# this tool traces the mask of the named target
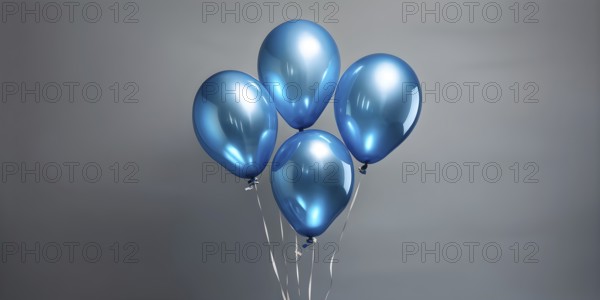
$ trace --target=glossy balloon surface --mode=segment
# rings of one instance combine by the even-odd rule
[[[340,59],[338,49],[335,42],[329,33],[322,27],[312,22],[304,20],[287,21],[273,29],[264,40],[260,49],[258,60],[258,69],[259,79],[271,94],[277,109],[285,121],[293,128],[302,129],[312,126],[321,114],[334,93],[340,70]]]
[[[196,135],[201,145],[210,156],[229,171],[239,177],[249,179],[258,176],[265,168],[274,149],[277,133],[277,113],[269,94],[259,81],[247,74],[237,71],[224,71],[213,75],[202,84],[195,97],[193,108],[193,121]]]
[[[344,141],[350,151],[359,162],[366,163],[376,163],[385,157],[405,140],[414,128],[420,115],[422,94],[418,78],[414,71],[406,62],[399,58],[388,54],[374,54],[362,58],[351,65],[343,74],[338,85],[335,97],[334,108],[337,126]]]
[[[308,130],[298,133],[287,140],[276,153],[272,166],[271,177],[272,190],[276,201],[281,211],[291,225],[298,233],[307,237],[315,237],[321,235],[344,209],[347,205],[353,191],[354,175],[353,163],[350,154],[342,142],[330,133],[318,130]]]

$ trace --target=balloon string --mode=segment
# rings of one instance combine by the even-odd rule
[[[309,280],[308,289],[308,300],[311,300],[312,290],[312,281],[314,265],[315,253],[315,244],[312,244],[312,253],[311,268]]]
[[[286,256],[284,252],[283,262],[284,262],[285,277],[286,275],[285,284],[285,290],[286,300],[290,300],[289,291],[289,275],[287,263],[287,254]],[[282,214],[280,211],[279,218],[280,228],[281,234],[281,238],[283,246],[285,247],[285,240],[283,224],[282,218]]]
[[[325,297],[325,300],[327,300],[329,295],[332,290],[333,282],[333,264],[335,260],[335,256],[339,247],[341,246],[341,242],[348,223],[349,219],[357,197],[362,179],[362,176],[359,180],[354,196],[350,204],[350,205],[340,236],[338,240],[338,247],[335,248],[330,261],[329,272],[330,270],[330,285]]]
[[[296,233],[295,238],[295,247],[296,245],[295,254],[296,273],[298,292],[298,297],[302,296],[301,295],[300,288],[300,284],[299,265],[299,254],[300,254],[298,246],[299,246],[298,241],[298,237]]]
[[[277,279],[280,286],[281,291],[283,300],[287,300],[284,291],[278,272],[276,262],[274,258],[273,253],[271,246],[269,234],[264,214],[259,196],[258,189],[258,185],[257,183],[253,183],[253,188],[255,189],[256,193],[257,200],[259,208],[263,222],[267,242],[269,246],[270,259],[271,259],[273,269]]]

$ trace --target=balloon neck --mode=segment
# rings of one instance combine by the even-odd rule
[[[368,165],[366,162],[364,165],[359,168],[359,172],[364,175],[366,175],[367,171]]]
[[[303,132],[304,130],[304,128],[300,128],[299,131],[299,132]]]
[[[306,248],[311,245],[315,243],[316,243],[316,238],[312,237],[310,237],[306,240],[306,244],[305,244],[301,247]]]
[[[248,180],[248,186],[244,189],[247,191],[249,191],[253,189],[257,189],[258,184],[259,182],[257,177],[251,178],[253,179]]]

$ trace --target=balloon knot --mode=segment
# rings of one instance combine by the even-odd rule
[[[367,171],[368,165],[366,162],[364,165],[359,168],[359,172],[364,175],[365,175]]]
[[[247,191],[249,191],[256,188],[259,182],[257,177],[253,177],[255,178],[248,180],[248,186],[244,189]]]
[[[300,128],[299,131],[299,132],[303,132],[304,130],[304,128]]]
[[[306,244],[305,244],[301,247],[306,248],[311,245],[317,242],[316,238],[312,237],[310,237],[306,240]]]

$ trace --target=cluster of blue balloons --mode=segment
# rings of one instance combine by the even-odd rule
[[[334,39],[324,28],[310,21],[296,20],[283,23],[271,31],[262,43],[258,59],[258,72],[260,81],[243,72],[229,70],[214,74],[201,85],[195,97],[193,109],[193,119],[196,135],[201,145],[210,156],[232,173],[254,184],[258,175],[265,169],[274,150],[277,134],[277,111],[288,125],[299,130],[278,149],[271,167],[271,184],[274,197],[281,211],[296,232],[311,239],[323,233],[346,207],[352,194],[354,182],[354,169],[351,154],[363,164],[361,172],[366,170],[367,165],[380,161],[404,141],[414,128],[421,112],[421,92],[418,78],[410,66],[400,58],[387,54],[372,54],[358,60],[347,69],[338,81],[340,70],[340,55]],[[334,107],[336,122],[344,143],[328,132],[317,130],[304,130],[314,125],[335,92]]]

